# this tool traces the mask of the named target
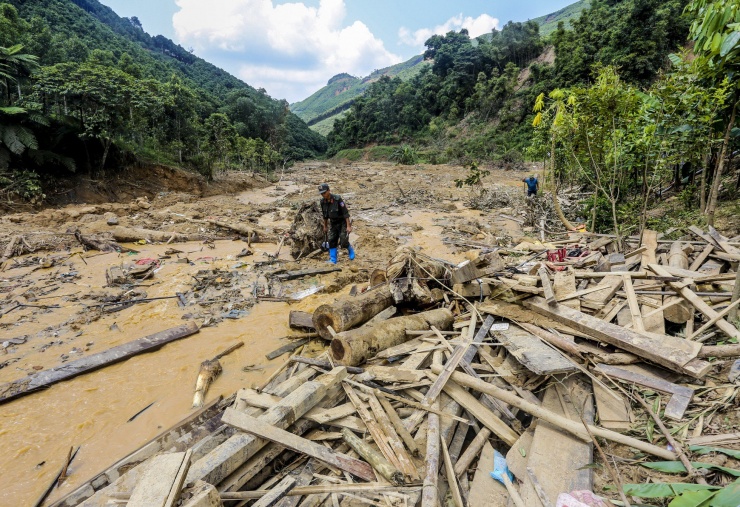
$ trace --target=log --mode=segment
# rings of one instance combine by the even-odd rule
[[[581,422],[575,422],[532,403],[523,400],[513,393],[499,388],[466,374],[454,372],[451,379],[459,384],[492,396],[578,437],[587,442],[591,441],[591,437]],[[640,450],[649,454],[668,460],[677,460],[676,454],[661,447],[599,427],[588,425],[588,429],[593,435]],[[444,369],[439,365],[431,365],[432,372],[439,374]]]
[[[665,309],[664,314],[665,319],[671,322],[679,324],[685,323],[691,318],[692,314],[691,308],[687,300]],[[669,267],[679,269],[688,270],[689,264],[687,255],[684,249],[686,247],[681,243],[677,242],[671,245],[669,256]],[[664,302],[669,303],[680,298],[680,296],[668,296]]]
[[[301,486],[296,487],[285,495],[289,497],[294,496],[302,496],[315,495],[327,493],[381,493],[386,491],[391,492],[402,492],[418,490],[418,486],[406,487],[400,488],[397,486],[376,482],[369,483],[348,483],[319,485]],[[258,490],[254,491],[222,492],[219,497],[223,500],[249,500],[261,498],[270,492],[270,490]]]
[[[349,296],[338,299],[334,304],[318,306],[313,315],[313,326],[322,338],[326,340],[332,340],[332,336],[328,329],[329,326],[337,333],[341,333],[367,321],[382,311],[391,306],[394,302],[390,289],[386,285],[375,290],[369,291],[354,297]]]
[[[740,357],[740,344],[730,344],[732,345],[703,346],[699,352],[698,357],[705,358],[731,358]]]
[[[0,266],[2,266],[11,258],[15,255],[16,245],[21,242],[22,237],[20,235],[16,235],[11,238],[0,260]]]
[[[378,452],[374,450],[371,446],[360,439],[349,430],[343,428],[342,436],[347,444],[360,456],[372,466],[374,470],[394,485],[399,486],[404,484],[404,474],[390,463]]]
[[[446,309],[438,309],[410,316],[393,318],[367,329],[339,333],[331,342],[331,350],[332,358],[339,364],[351,366],[357,365],[362,363],[382,350],[402,343],[408,340],[406,330],[428,330],[433,326],[439,329],[449,329],[453,321],[452,313]]]
[[[192,335],[199,331],[197,324],[192,322],[180,326],[162,331],[104,351],[93,355],[69,362],[61,366],[42,371],[15,381],[0,386],[0,404],[13,400],[54,384],[124,360],[142,353],[155,350],[170,342]]]
[[[114,239],[119,242],[128,243],[133,243],[142,240],[153,242],[160,242],[164,243],[173,241],[178,242],[201,241],[207,238],[200,234],[183,234],[164,231],[160,231],[138,228],[128,228],[119,226],[112,229],[112,234]]]
[[[300,278],[307,276],[311,276],[341,271],[341,268],[335,266],[329,267],[312,269],[292,271],[288,271],[275,273],[272,277],[282,281],[287,281]]]
[[[200,370],[197,378],[192,407],[190,408],[199,408],[203,406],[206,393],[211,383],[222,373],[222,366],[218,360],[243,346],[245,342],[239,342],[213,358],[202,362],[200,366]]]

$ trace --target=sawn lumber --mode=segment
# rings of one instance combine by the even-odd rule
[[[542,298],[535,297],[523,303],[526,307],[537,313],[574,328],[593,339],[605,342],[635,354],[647,360],[668,368],[700,379],[710,368],[710,364],[696,359],[700,349],[699,344],[681,338],[665,335],[659,340],[650,335],[638,332],[605,322],[596,318],[560,305],[554,307],[546,304]]]

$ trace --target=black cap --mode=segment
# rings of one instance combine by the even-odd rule
[[[329,190],[329,186],[327,183],[323,183],[318,186],[319,193],[322,194],[325,192]]]

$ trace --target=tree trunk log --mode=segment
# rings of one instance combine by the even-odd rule
[[[392,318],[368,329],[360,329],[339,334],[331,341],[331,351],[333,359],[339,364],[353,366],[360,364],[380,351],[402,343],[408,340],[407,331],[429,330],[433,326],[441,330],[449,329],[453,321],[452,313],[446,309],[438,309],[411,316]]]
[[[733,106],[730,120],[727,127],[717,165],[707,203],[706,216],[707,214],[707,222],[709,226],[714,226],[714,218],[717,205],[720,184],[727,154],[728,147],[730,143],[730,135],[734,125],[736,115],[737,101]]]
[[[394,301],[389,287],[385,286],[354,297],[349,296],[341,298],[331,305],[323,305],[316,309],[313,315],[313,324],[320,337],[326,340],[332,340],[332,336],[328,329],[329,326],[337,333],[343,332],[355,326],[366,322],[379,313],[392,305]]]
[[[404,484],[404,475],[390,463],[388,462],[382,454],[376,451],[368,444],[359,438],[349,430],[345,428],[340,431],[346,443],[359,455],[373,467],[373,469],[394,485],[399,486]]]
[[[665,319],[673,323],[679,324],[686,323],[692,316],[692,309],[689,303],[679,296],[670,296],[665,299],[666,304],[676,300],[682,300],[681,302],[665,309],[664,314]],[[686,245],[679,242],[671,244],[668,260],[669,266],[682,269],[688,269],[689,261],[685,250]]]
[[[112,232],[114,239],[119,242],[128,243],[136,242],[143,239],[154,242],[167,242],[171,239],[175,242],[202,241],[205,237],[199,234],[183,234],[171,232],[150,230],[138,228],[115,227]]]

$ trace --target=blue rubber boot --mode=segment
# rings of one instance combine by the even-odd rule
[[[329,262],[333,264],[337,264],[337,248],[333,248],[329,249],[329,255],[330,257]]]
[[[352,246],[350,245],[348,245],[347,250],[348,248],[349,260],[354,260],[355,258],[355,252]]]

